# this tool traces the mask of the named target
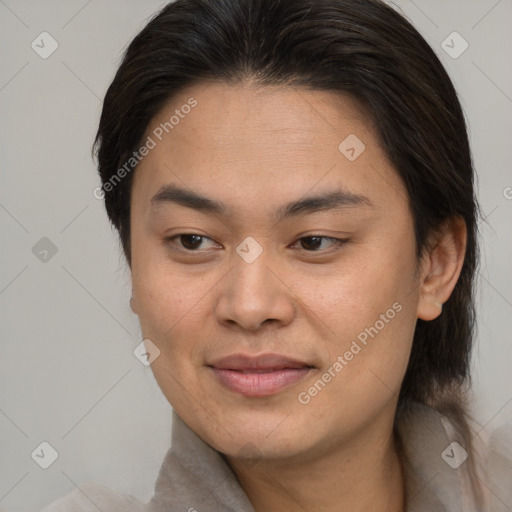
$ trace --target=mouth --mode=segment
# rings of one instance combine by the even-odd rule
[[[209,365],[218,381],[222,385],[231,391],[245,396],[262,397],[276,394],[292,386],[305,378],[315,367],[307,363],[276,354],[264,354],[257,356],[253,356],[242,354],[236,354],[218,360]]]

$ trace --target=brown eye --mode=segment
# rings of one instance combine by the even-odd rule
[[[208,247],[204,247],[206,241],[214,242],[211,239],[205,236],[191,233],[186,234],[179,234],[165,239],[165,242],[174,248],[174,249],[187,251],[192,252],[198,252]]]
[[[344,239],[339,239],[331,237],[315,235],[313,236],[303,237],[299,239],[302,248],[310,252],[317,252],[322,249],[322,242],[325,240],[331,242],[331,246],[339,246],[344,244],[348,240]]]
[[[201,244],[202,239],[203,237],[199,235],[191,234],[187,234],[183,235],[179,235],[180,241],[184,248],[188,250],[193,250],[198,248]]]

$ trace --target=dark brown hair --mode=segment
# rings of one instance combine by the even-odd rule
[[[464,115],[452,82],[435,53],[420,34],[401,14],[380,0],[176,0],[158,12],[128,46],[118,70],[106,94],[95,144],[99,172],[104,185],[140,145],[149,122],[167,100],[188,86],[206,80],[218,80],[232,85],[249,79],[263,85],[297,86],[351,95],[363,105],[376,127],[381,144],[407,189],[414,221],[418,258],[425,248],[429,235],[454,215],[462,217],[467,226],[467,247],[461,275],[440,317],[430,322],[418,320],[409,363],[400,393],[397,417],[416,401],[435,407],[456,423],[469,451],[471,437],[466,416],[465,389],[470,380],[469,369],[474,323],[473,280],[477,263],[477,221],[478,206],[474,193],[474,174]],[[130,266],[130,192],[133,173],[129,173],[104,196],[106,209],[112,223],[119,232],[124,253]]]

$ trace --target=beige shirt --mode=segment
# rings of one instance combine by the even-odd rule
[[[461,462],[464,452],[457,446],[452,444],[453,429],[434,409],[416,403],[410,414],[399,423],[398,429],[406,455],[404,465],[407,512],[512,512],[512,426],[504,427],[489,443],[485,466],[487,470],[485,476],[480,475],[484,483],[487,503],[484,509],[477,510],[471,497],[466,462]],[[132,496],[121,494],[95,483],[87,483],[42,510],[44,512],[109,512],[255,512],[232,470],[221,455],[200,438],[173,412],[171,447],[166,454],[157,479],[153,496],[149,503],[143,504]]]

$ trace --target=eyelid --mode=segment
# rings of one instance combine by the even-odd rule
[[[302,239],[315,238],[325,239],[333,242],[330,249],[311,250],[301,249],[308,254],[315,254],[324,255],[329,253],[335,251],[350,240],[347,238],[339,238],[327,235],[316,233],[302,235],[296,238],[291,247],[298,245]],[[205,240],[209,240],[217,244],[212,238],[202,234],[190,232],[182,232],[169,237],[164,238],[164,243],[170,245],[174,243],[175,239],[178,239],[182,236],[197,236]],[[175,246],[171,249],[190,254],[196,253],[201,254],[206,250],[196,249],[188,249],[183,247]]]
[[[333,243],[329,249],[319,250],[313,250],[309,251],[307,250],[303,250],[308,254],[314,254],[325,255],[337,250],[339,248],[349,242],[349,238],[341,238],[314,233],[312,234],[303,235],[297,238],[293,245],[297,245],[301,240],[309,238],[317,238],[326,239],[332,241]]]
[[[167,237],[165,237],[163,241],[165,245],[173,245],[175,239],[179,239],[182,236],[197,236],[203,239],[206,239],[211,241],[218,245],[216,241],[211,238],[205,235],[197,233],[189,232],[183,232]],[[191,254],[196,253],[201,254],[204,250],[199,249],[195,250],[185,249],[187,248],[177,246],[173,246],[172,249]]]

